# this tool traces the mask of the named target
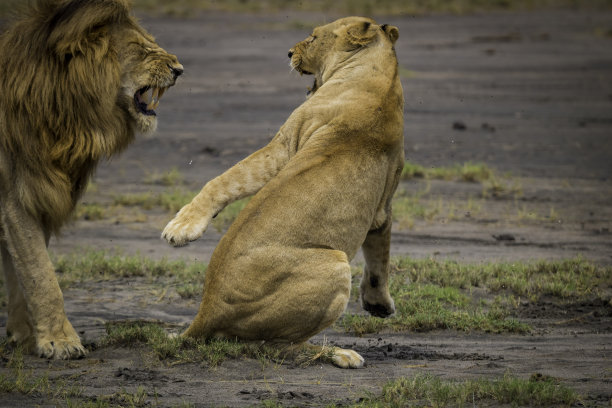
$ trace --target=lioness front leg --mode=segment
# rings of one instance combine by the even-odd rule
[[[283,142],[280,133],[265,147],[257,151],[232,167],[224,173],[207,183],[189,204],[185,205],[167,225],[162,233],[162,238],[172,245],[177,246],[182,246],[199,238],[205,231],[213,217],[227,205],[239,199],[252,195],[261,189],[270,179],[276,175],[289,159],[288,149]]]
[[[374,316],[381,317],[387,317],[395,312],[394,302],[389,293],[388,283],[389,277],[389,267],[391,228],[391,220],[389,216],[386,222],[380,227],[368,233],[364,242],[362,248],[366,262],[360,288],[361,301],[363,309],[367,311]]]

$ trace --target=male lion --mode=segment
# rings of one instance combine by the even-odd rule
[[[216,214],[230,202],[257,192],[224,236],[212,256],[206,274],[202,301],[197,315],[184,335],[195,337],[235,337],[246,340],[263,340],[276,344],[299,345],[334,322],[346,309],[351,287],[350,261],[361,245],[367,263],[361,285],[362,307],[375,316],[386,317],[394,312],[394,303],[388,292],[389,252],[391,225],[391,202],[403,165],[403,98],[394,46],[399,34],[396,27],[376,24],[372,19],[348,17],[314,29],[312,34],[289,51],[292,67],[302,74],[314,74],[315,81],[308,100],[295,110],[270,143],[205,185],[199,194],[166,226],[161,236],[177,247],[199,237]],[[340,367],[361,367],[364,359],[352,350],[335,349],[332,360]]]
[[[7,330],[9,339],[44,357],[62,359],[82,356],[85,352],[77,334],[65,315],[62,294],[46,249],[50,237],[68,219],[98,162],[124,149],[134,139],[134,132],[152,132],[156,126],[155,111],[159,98],[183,70],[176,57],[165,52],[132,17],[126,0],[39,0],[0,37],[0,254],[9,296]]]

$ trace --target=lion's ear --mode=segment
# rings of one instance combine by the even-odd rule
[[[72,0],[59,3],[47,21],[48,38],[47,43],[51,49],[60,55],[72,55],[96,48],[102,45],[100,41],[105,29],[113,22],[125,21],[129,16],[129,6],[126,0]]]
[[[381,26],[381,28],[389,38],[393,45],[395,43],[399,37],[399,29],[396,27],[385,24]]]
[[[367,21],[347,25],[349,26],[344,27],[346,36],[348,43],[354,46],[360,46],[367,45],[375,39],[376,35],[376,30],[372,23]]]

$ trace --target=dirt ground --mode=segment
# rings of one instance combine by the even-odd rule
[[[474,16],[376,17],[379,22],[399,26],[400,34],[396,49],[402,71],[405,96],[405,149],[408,160],[426,166],[444,166],[471,161],[483,162],[519,183],[521,195],[511,194],[485,201],[475,215],[461,209],[458,216],[416,221],[411,228],[394,228],[392,255],[456,260],[470,263],[582,257],[609,266],[612,260],[612,12],[551,11],[547,12],[486,14]],[[367,392],[378,393],[387,380],[427,372],[446,379],[493,378],[509,373],[525,379],[536,373],[555,377],[582,395],[586,406],[609,406],[612,396],[612,307],[609,303],[577,302],[563,308],[549,302],[521,307],[518,317],[535,328],[530,335],[498,335],[444,331],[423,333],[386,333],[357,337],[329,329],[312,340],[351,347],[366,357],[366,368],[346,371],[321,363],[303,369],[289,364],[265,364],[256,360],[227,360],[214,370],[195,364],[168,366],[153,362],[142,349],[96,348],[83,360],[59,362],[26,357],[26,366],[50,377],[78,381],[86,398],[145,388],[151,405],[250,406],[270,398],[292,407],[355,403]],[[185,176],[185,188],[195,189],[256,149],[266,144],[291,112],[303,101],[311,79],[290,71],[286,50],[309,34],[310,26],[330,21],[340,16],[297,13],[242,15],[217,13],[185,19],[142,17],[142,21],[163,47],[177,55],[186,69],[177,86],[165,94],[158,111],[160,123],[156,135],[138,139],[124,154],[99,168],[95,181],[97,190],[86,195],[84,202],[104,202],[117,194],[163,190],[171,187],[143,183],[147,176],[176,169]],[[90,346],[104,333],[104,322],[125,319],[156,319],[176,325],[186,325],[195,315],[199,301],[186,301],[170,291],[161,297],[157,289],[138,279],[88,283],[65,291],[67,315]],[[86,247],[138,253],[155,258],[190,259],[207,262],[221,235],[212,228],[203,238],[185,248],[173,249],[158,238],[170,215],[153,209],[137,222],[127,217],[98,221],[76,220],[49,247],[54,254],[72,253]],[[430,188],[430,195],[443,202],[463,203],[481,194],[481,185],[442,181],[410,181],[399,187],[410,193]],[[0,396],[0,406],[48,406],[47,397],[11,393]],[[4,333],[7,310],[0,310],[0,333]],[[8,369],[1,363],[0,374]]]

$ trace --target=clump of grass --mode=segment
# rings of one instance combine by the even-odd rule
[[[25,395],[38,394],[44,395],[51,400],[59,398],[77,397],[81,395],[82,390],[78,386],[69,384],[63,380],[52,382],[49,378],[48,374],[38,375],[33,370],[25,369],[23,349],[19,346],[13,347],[9,346],[7,337],[2,337],[0,340],[0,359],[6,362],[6,366],[10,371],[0,374],[0,394],[14,392],[20,393]]]
[[[76,208],[74,214],[74,218],[82,219],[93,221],[100,220],[107,218],[107,207],[101,205],[97,203],[79,203]]]
[[[139,206],[146,210],[149,210],[158,207],[173,213],[178,212],[184,205],[188,204],[197,193],[198,192],[188,191],[176,188],[175,189],[158,193],[149,192],[141,193],[117,195],[114,198],[114,205],[133,206]]]
[[[152,322],[137,321],[106,323],[106,337],[100,342],[104,346],[134,347],[140,345],[145,345],[151,349],[155,357],[160,361],[165,361],[171,364],[177,364],[191,362],[202,362],[211,367],[216,367],[227,359],[246,358],[252,358],[260,360],[264,366],[275,360],[279,359],[281,354],[278,349],[258,344],[225,339],[212,339],[204,340],[178,336],[169,336],[162,325]]]
[[[400,191],[393,197],[392,206],[392,217],[400,229],[412,229],[417,220],[423,220],[429,222],[436,220],[443,222],[449,222],[457,219],[477,216],[482,211],[482,199],[478,203],[470,196],[467,201],[458,202],[446,201],[441,198],[425,198],[427,191],[409,195]]]
[[[503,198],[507,197],[518,198],[523,195],[523,189],[521,183],[508,177],[503,179],[494,174],[483,183],[482,196],[485,198]]]
[[[182,356],[187,349],[194,349],[192,339],[177,336],[173,337],[168,335],[162,326],[154,323],[141,321],[133,321],[131,322],[116,322],[106,323],[106,337],[101,340],[101,345],[106,347],[110,346],[129,347],[141,344],[145,344],[151,347],[156,356],[161,360],[171,358],[178,358]]]
[[[227,206],[212,220],[212,224],[218,232],[220,232],[227,228],[235,220],[238,215],[250,201],[250,196],[236,201],[232,203]]]
[[[440,329],[448,329],[462,331],[478,331],[498,333],[504,332],[519,333],[524,333],[530,330],[529,326],[509,317],[509,313],[499,308],[493,308],[486,310],[480,305],[474,304],[468,296],[461,294],[457,288],[444,288],[434,285],[410,285],[398,293],[397,288],[391,290],[396,306],[396,315],[383,319],[365,315],[347,314],[340,320],[340,325],[349,331],[359,335],[379,332],[383,330],[402,331],[428,331]]]
[[[463,331],[507,332],[524,333],[530,330],[529,326],[511,317],[515,296],[535,302],[543,296],[551,296],[563,300],[570,299],[574,301],[599,296],[605,297],[612,283],[612,267],[598,266],[580,258],[554,262],[518,263],[462,264],[453,261],[415,260],[405,257],[394,260],[394,272],[390,278],[389,288],[396,305],[396,314],[390,318],[382,319],[370,316],[347,313],[338,323],[344,330],[361,334],[377,332],[384,330],[401,331],[405,330],[422,331],[438,329],[449,329]],[[506,295],[505,301],[478,301],[467,295],[473,288],[482,288],[488,292]],[[355,282],[354,291],[359,288]]]
[[[587,297],[603,295],[603,290],[609,288],[612,281],[612,267],[600,266],[579,257],[558,261],[544,261],[524,263],[506,263],[464,264],[454,261],[440,261],[432,259],[418,260],[402,257],[394,260],[397,273],[414,283],[431,283],[445,287],[447,286],[465,289],[472,287],[482,287],[494,292],[507,291],[514,295],[528,298],[535,301],[544,296],[552,296],[564,299],[583,299]]]
[[[404,179],[425,178],[427,173],[426,169],[422,166],[417,164],[406,161],[401,174],[401,178]]]
[[[381,396],[368,399],[355,406],[362,407],[376,407],[383,406],[400,407],[422,402],[434,407],[453,406],[461,407],[465,406],[497,404],[509,404],[521,406],[571,406],[579,401],[579,395],[571,389],[563,385],[556,383],[554,379],[547,377],[534,376],[527,380],[518,378],[507,374],[497,379],[481,379],[461,381],[445,381],[430,374],[418,374],[411,378],[401,378],[390,382],[385,385]]]
[[[495,172],[483,163],[475,163],[469,162],[446,167],[435,167],[427,168],[410,162],[406,162],[401,175],[401,179],[411,179],[416,178],[435,179],[451,181],[460,181],[481,183],[492,178]]]
[[[176,168],[172,168],[171,170],[164,172],[155,171],[146,175],[144,180],[145,184],[155,184],[165,186],[176,186],[182,184],[184,181],[184,177],[180,171]]]
[[[75,401],[67,400],[66,404],[68,408],[100,408],[123,407],[138,408],[151,406],[150,401],[147,401],[148,393],[144,387],[139,386],[134,393],[129,392],[124,389],[109,395],[94,396],[92,400],[86,401]]]
[[[169,260],[165,258],[155,260],[139,255],[125,256],[99,251],[86,249],[77,253],[66,255],[52,255],[52,257],[60,284],[64,289],[74,283],[92,280],[107,280],[128,277],[145,277],[152,281],[162,278],[170,278],[170,284],[177,286],[177,291],[181,297],[187,298],[196,296],[201,292],[207,264],[199,262],[187,262],[183,260]]]

